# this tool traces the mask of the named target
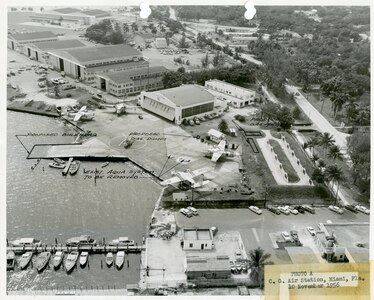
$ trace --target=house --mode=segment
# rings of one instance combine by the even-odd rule
[[[144,49],[148,47],[153,41],[153,36],[154,35],[145,33],[143,34],[137,34],[134,38],[134,44],[136,48]]]
[[[213,248],[213,237],[212,233],[210,229],[204,229],[192,228],[190,229],[183,229],[183,235],[182,248],[185,250],[212,250]]]
[[[226,279],[231,278],[231,269],[230,264],[229,257],[224,255],[211,257],[207,256],[189,256],[189,254],[186,258],[186,270],[187,280],[210,279]]]
[[[30,43],[37,42],[41,42],[54,41],[58,40],[58,36],[53,33],[50,31],[40,31],[36,32],[22,33],[13,34],[9,34],[8,37],[7,43],[7,47],[13,50],[18,50],[22,52],[23,52],[23,46]]]
[[[211,129],[208,131],[208,135],[211,141],[218,143],[225,139],[226,135],[223,133],[215,129]]]
[[[174,122],[179,125],[185,119],[189,119],[198,116],[203,116],[214,111],[215,97],[203,87],[198,85],[189,84],[173,88],[161,90],[154,92],[142,92],[140,96],[139,103],[143,109],[145,109],[166,119]]]
[[[155,47],[158,49],[163,49],[168,47],[167,42],[165,38],[156,38],[155,41]]]

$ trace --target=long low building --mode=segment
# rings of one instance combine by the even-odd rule
[[[23,45],[31,43],[38,42],[57,41],[59,37],[50,31],[39,31],[37,32],[22,33],[14,34],[9,34],[8,37],[7,43],[7,47],[13,50],[18,50],[22,52],[23,50]]]
[[[60,50],[53,50],[48,52],[49,58],[49,63],[56,69],[60,71],[64,71],[67,75],[92,83],[97,80],[96,77],[97,74],[122,71],[132,69],[148,67],[148,62],[143,59],[143,55],[138,51],[127,45],[112,45],[108,46],[90,46],[75,48]]]
[[[212,279],[227,279],[231,278],[231,268],[230,264],[229,257],[224,255],[222,256],[194,256],[188,255],[186,258],[186,270],[187,280]]]
[[[160,66],[155,66],[155,67],[132,69],[119,72],[112,72],[104,74],[97,74],[97,86],[104,91],[108,92],[113,95],[118,96],[124,96],[139,93],[144,90],[147,91],[155,90],[163,88],[163,81],[162,83],[163,76],[167,71],[166,67]]]
[[[142,92],[140,96],[139,103],[142,108],[176,123],[177,124],[181,124],[184,119],[189,119],[198,116],[204,116],[205,114],[213,112],[215,107],[215,97],[202,86],[189,84],[178,87],[152,92]]]

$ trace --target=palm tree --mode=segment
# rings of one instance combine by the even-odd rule
[[[342,168],[338,168],[336,164],[335,165],[331,165],[327,167],[324,173],[327,181],[338,184],[337,185],[336,193],[335,198],[337,202],[338,196],[339,186],[341,182],[345,180],[345,178],[342,170],[340,169]]]
[[[310,138],[308,142],[309,144],[309,149],[310,147],[312,151],[312,155],[314,155],[314,147],[318,145],[319,143],[319,141],[317,137],[314,136]]]
[[[317,154],[313,154],[311,158],[312,161],[315,166],[316,163],[320,158]]]
[[[365,110],[360,110],[357,115],[355,119],[355,122],[359,123],[360,126],[363,126],[363,124],[370,124],[370,110],[364,109]]]
[[[341,153],[341,149],[340,147],[336,145],[332,145],[329,149],[329,154],[328,152],[327,157],[333,159],[334,163],[336,159],[343,160],[343,154]]]
[[[321,145],[324,149],[324,154],[326,154],[326,149],[331,146],[335,143],[335,140],[333,139],[333,135],[327,132],[324,132],[324,133],[320,135],[319,141],[319,145]]]
[[[248,265],[250,270],[250,277],[253,282],[259,284],[260,288],[262,288],[264,275],[264,265],[270,264],[274,263],[270,261],[266,261],[270,258],[271,255],[269,253],[265,253],[264,250],[260,247],[257,248],[249,251],[248,261]]]
[[[325,161],[324,161],[320,159],[319,161],[318,159],[318,167],[322,169],[326,167],[326,165]]]
[[[337,112],[341,111],[345,102],[347,102],[348,98],[348,95],[345,93],[333,93],[331,96],[332,105],[334,114],[334,117],[336,120]]]
[[[350,121],[355,119],[357,117],[358,111],[358,104],[352,100],[350,100],[348,104],[345,105],[346,115],[347,124],[348,123],[350,123]]]

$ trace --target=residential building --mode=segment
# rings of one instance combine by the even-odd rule
[[[101,89],[113,95],[118,96],[122,96],[135,94],[145,90],[146,91],[161,89],[163,88],[163,81],[162,83],[163,76],[167,71],[166,67],[160,66],[156,66],[154,67],[150,67],[133,69],[117,72],[111,72],[103,74],[97,74],[97,86]]]
[[[155,41],[155,47],[158,49],[163,49],[168,47],[167,42],[165,38],[156,38]]]
[[[144,49],[148,47],[153,41],[153,36],[154,35],[145,33],[143,34],[139,34],[135,35],[134,40],[134,44],[136,48]]]
[[[227,136],[223,133],[215,129],[211,129],[208,131],[208,135],[210,139],[210,140],[216,143],[218,143],[225,139],[226,137]]]
[[[23,52],[23,46],[30,43],[37,42],[41,42],[54,41],[58,40],[58,39],[57,35],[56,35],[50,31],[40,31],[36,32],[22,33],[13,34],[9,34],[8,37],[7,43],[7,47],[13,50],[17,50]]]
[[[231,278],[231,268],[229,258],[228,256],[223,255],[221,256],[208,257],[194,256],[186,256],[186,270],[187,280],[210,279],[226,279]]]
[[[140,96],[139,104],[145,109],[150,111],[179,125],[185,119],[190,119],[197,116],[204,116],[205,114],[213,112],[215,108],[215,97],[203,87],[198,85],[188,84],[173,88],[152,92],[142,92]]]
[[[148,62],[143,60],[142,54],[138,51],[127,45],[112,45],[108,46],[90,46],[67,49],[52,50],[48,52],[49,58],[49,63],[56,69],[60,71],[64,71],[66,74],[75,78],[81,79],[89,83],[96,81],[96,75],[106,73],[146,67],[148,66]]]
[[[231,101],[231,105],[237,108],[241,108],[242,107],[254,104],[255,98],[255,91],[237,86],[226,82],[215,79],[205,81],[205,87],[221,94],[223,99],[226,100]]]
[[[213,248],[213,237],[212,233],[210,229],[204,229],[192,228],[190,229],[183,229],[183,235],[182,248],[185,250],[212,250]]]

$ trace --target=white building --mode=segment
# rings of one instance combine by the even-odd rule
[[[189,84],[190,85],[183,85],[179,87],[162,90],[154,92],[142,92],[140,96],[139,103],[142,108],[150,111],[155,114],[174,122],[179,125],[185,119],[190,119],[199,116],[204,116],[205,114],[212,113],[215,109],[215,97],[202,86]]]
[[[254,104],[255,98],[255,91],[237,86],[220,80],[213,79],[205,82],[205,87],[221,94],[223,99],[226,100],[231,101],[232,106],[239,108],[250,105]]]
[[[213,239],[212,232],[208,229],[197,229],[193,228],[191,229],[183,229],[183,244],[182,248],[185,250],[212,250],[213,248]]]
[[[167,43],[165,38],[156,38],[155,41],[155,46],[158,50],[159,49],[167,48]]]
[[[27,44],[37,42],[57,41],[59,37],[50,31],[40,31],[38,32],[21,33],[13,34],[9,34],[8,37],[7,43],[7,47],[13,50],[18,50],[22,52],[23,52],[23,48],[25,44]]]
[[[208,136],[209,136],[211,141],[218,143],[225,139],[225,134],[215,129],[210,129],[208,132]]]

